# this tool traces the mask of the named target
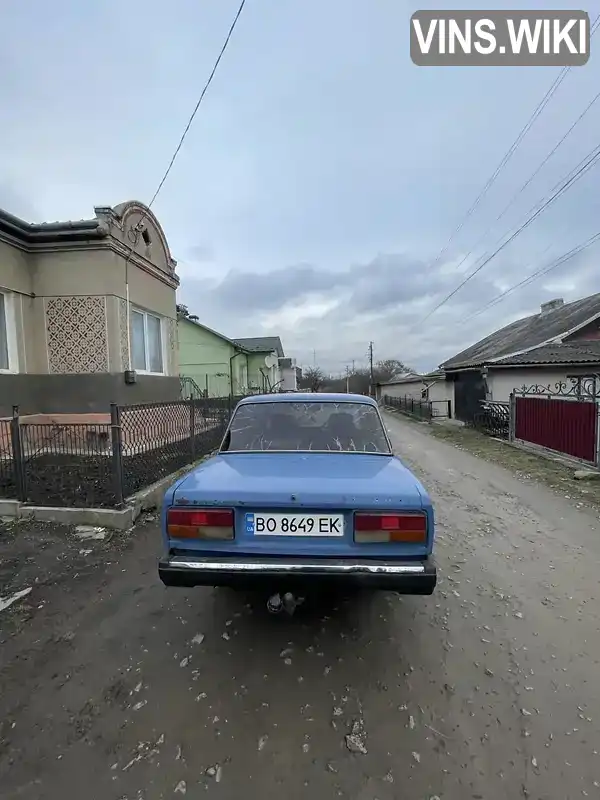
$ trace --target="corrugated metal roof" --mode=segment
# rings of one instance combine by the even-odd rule
[[[285,355],[280,337],[276,336],[274,337],[260,337],[238,338],[234,340],[244,348],[250,351],[261,352],[269,352],[276,351],[279,357],[283,357]]]
[[[382,381],[377,385],[383,386],[390,385],[394,385],[417,382],[422,382],[424,376],[416,373],[406,373],[394,377],[386,381]]]
[[[538,346],[550,339],[561,337],[574,328],[587,322],[600,313],[600,293],[564,305],[551,311],[536,314],[516,321],[476,343],[440,365],[445,370],[481,365],[499,357]]]
[[[427,374],[409,373],[405,373],[394,377],[386,381],[382,381],[377,384],[380,386],[395,385],[408,383],[429,382],[445,378],[445,374],[443,370],[435,370]]]
[[[422,378],[425,380],[433,380],[438,379],[445,378],[445,372],[442,370],[435,370],[431,372],[423,375]]]
[[[496,366],[506,366],[568,364],[600,364],[600,341],[591,341],[589,342],[578,342],[547,345],[531,350],[523,354],[502,359],[490,365],[490,369]]]

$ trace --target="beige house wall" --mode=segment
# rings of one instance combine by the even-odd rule
[[[592,365],[586,367],[578,366],[562,366],[553,367],[548,365],[537,367],[533,366],[509,368],[497,368],[489,367],[487,376],[488,400],[508,403],[512,392],[516,392],[524,386],[529,387],[537,385],[556,390],[556,384],[564,382],[569,388],[572,384],[567,376],[579,376],[596,374],[598,370]]]
[[[18,345],[18,371],[31,373],[78,372],[118,372],[128,368],[127,305],[127,280],[131,307],[161,316],[162,326],[164,372],[168,375],[177,375],[175,274],[167,267],[167,256],[157,229],[146,220],[153,241],[149,248],[139,244],[133,249],[136,257],[154,256],[157,263],[140,265],[132,259],[126,264],[128,252],[124,249],[116,252],[105,239],[98,245],[81,245],[74,249],[44,249],[28,253],[17,245],[0,241],[0,288],[12,293]],[[117,246],[126,240],[123,230],[113,225],[111,229]],[[133,211],[124,221],[124,229],[140,220],[141,211]],[[56,318],[62,318],[65,328],[63,337]]]
[[[10,244],[0,240],[0,287],[19,293],[31,294],[33,290],[29,257],[27,253],[14,244]]]
[[[89,241],[84,234],[72,235],[79,223],[28,226],[20,221],[16,233],[0,219],[0,291],[4,292],[10,307],[12,361],[9,371],[0,371],[2,405],[18,403],[8,394],[22,388],[24,375],[122,375],[130,367],[127,294],[131,307],[160,317],[163,352],[163,373],[139,373],[155,380],[179,375],[176,318],[176,289],[179,282],[164,234],[153,214],[135,202],[114,208],[96,208],[96,219],[80,224],[90,227]],[[135,230],[144,213],[143,230]],[[53,235],[59,227],[60,235]]]

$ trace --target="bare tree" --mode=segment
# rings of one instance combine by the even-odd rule
[[[303,370],[301,385],[302,388],[309,389],[314,392],[318,392],[324,385],[326,378],[325,374],[321,368],[316,366],[314,367],[309,367]]]
[[[395,375],[405,372],[410,371],[409,367],[401,361],[397,359],[385,359],[377,362],[374,371],[375,382],[384,382],[390,380]]]
[[[348,384],[352,393],[368,395],[371,381],[370,368],[358,368],[350,371],[345,375],[340,377],[328,376],[320,367],[314,366],[305,369],[298,387],[315,391],[327,390],[325,391],[344,393]],[[410,371],[410,368],[398,359],[384,359],[379,361],[374,365],[373,376],[375,383],[386,382],[399,373]]]

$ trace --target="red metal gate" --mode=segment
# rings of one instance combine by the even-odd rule
[[[528,442],[590,462],[595,463],[598,419],[598,408],[596,402],[553,397],[515,396],[515,413],[514,434],[515,438]]]

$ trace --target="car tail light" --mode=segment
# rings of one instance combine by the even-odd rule
[[[427,518],[424,513],[416,512],[382,512],[380,513],[356,513],[354,520],[355,541],[364,543],[373,542],[389,542],[422,543],[426,541],[427,533]]]
[[[167,511],[167,532],[170,539],[205,539],[230,540],[234,538],[234,514],[232,509],[224,509],[172,508]]]

